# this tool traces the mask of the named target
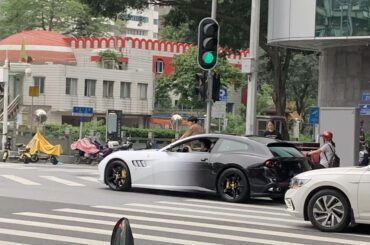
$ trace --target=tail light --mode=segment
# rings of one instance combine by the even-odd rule
[[[269,159],[265,161],[264,164],[265,167],[270,168],[275,167],[279,165],[279,163],[278,159]]]

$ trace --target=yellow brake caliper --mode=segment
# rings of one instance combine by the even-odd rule
[[[121,177],[125,179],[127,177],[127,173],[125,169],[122,169],[121,172]]]

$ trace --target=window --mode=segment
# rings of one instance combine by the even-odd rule
[[[157,59],[155,66],[156,64],[155,71],[157,73],[163,73],[164,68],[164,64],[163,60],[158,59],[158,61]]]
[[[103,97],[106,98],[113,98],[114,81],[103,81]]]
[[[85,85],[84,92],[84,96],[90,97],[94,97],[95,95],[96,80],[89,79],[85,79]]]
[[[196,139],[192,140],[176,145],[169,149],[169,151],[174,152],[204,152],[206,153],[211,151],[214,144],[215,144],[216,140],[217,139],[209,138],[199,138],[201,139]]]
[[[130,98],[131,83],[127,82],[121,82],[120,93],[120,98]]]
[[[39,92],[40,94],[44,94],[45,92],[45,77],[36,77],[32,78],[34,79],[34,86],[40,87],[39,88]]]
[[[139,92],[139,96],[140,100],[146,100],[147,98],[147,94],[148,84],[140,83],[138,84]]]
[[[246,152],[250,148],[248,144],[246,143],[236,141],[232,140],[225,140],[224,138],[218,147],[217,151],[220,152]]]
[[[153,19],[153,23],[154,25],[158,25],[158,19]]]
[[[74,78],[66,78],[66,89],[65,93],[68,95],[75,96],[77,96],[77,83],[78,79]]]

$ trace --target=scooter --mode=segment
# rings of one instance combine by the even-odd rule
[[[6,141],[3,154],[2,158],[3,162],[6,162],[9,157],[9,152],[11,149],[11,141],[12,139],[9,135],[6,139]]]

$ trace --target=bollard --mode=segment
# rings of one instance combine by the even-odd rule
[[[123,217],[119,220],[118,221],[114,227],[112,234],[111,241],[111,245],[134,245],[134,239],[132,233],[131,226],[130,228],[129,220]]]

